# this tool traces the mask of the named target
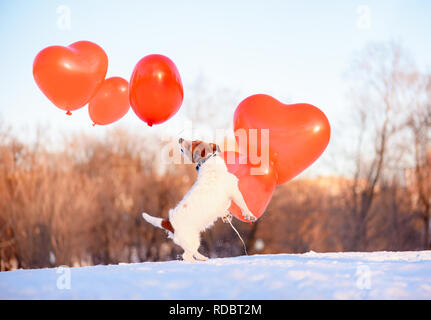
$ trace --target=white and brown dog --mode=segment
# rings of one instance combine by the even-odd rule
[[[164,229],[168,232],[168,236],[178,245],[184,248],[183,259],[190,262],[196,262],[195,258],[199,260],[207,260],[208,258],[199,253],[198,249],[200,245],[200,233],[211,226],[219,218],[225,218],[230,215],[228,210],[233,200],[241,210],[244,217],[251,221],[256,221],[256,217],[249,210],[238,187],[238,180],[236,176],[228,172],[225,162],[217,153],[220,152],[218,145],[211,143],[207,143],[200,141],[188,141],[180,138],[179,143],[182,154],[197,165],[198,177],[196,182],[175,208],[170,210],[168,219],[155,218],[145,213],[141,214],[145,220],[153,225]]]

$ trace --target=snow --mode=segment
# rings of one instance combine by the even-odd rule
[[[232,258],[220,258],[193,264],[181,261],[157,262],[69,268],[53,268],[29,270],[19,270],[0,273],[0,299],[7,299],[431,299],[431,251],[417,251],[413,252],[334,253],[321,253],[262,255],[244,256]]]

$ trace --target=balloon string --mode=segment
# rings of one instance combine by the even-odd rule
[[[228,220],[228,221],[232,228],[236,233],[241,241],[243,245],[245,253],[245,255],[248,255],[245,243],[242,238],[238,231],[237,230],[233,225],[231,221],[232,220]]]

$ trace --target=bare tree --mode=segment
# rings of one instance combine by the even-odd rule
[[[412,89],[412,93],[409,100],[409,108],[410,112],[407,124],[412,136],[413,160],[413,170],[410,170],[410,181],[413,188],[414,202],[414,208],[423,223],[423,245],[424,249],[431,249],[430,236],[431,200],[431,98],[431,77],[427,75],[421,75],[417,73],[413,73],[406,76]]]
[[[351,194],[347,204],[352,218],[349,233],[351,238],[349,250],[366,250],[368,246],[368,237],[367,232],[372,216],[372,208],[376,195],[379,191],[379,182],[388,171],[389,165],[395,156],[396,149],[392,147],[396,142],[396,136],[402,129],[402,120],[403,115],[399,95],[401,88],[400,78],[404,73],[409,63],[400,46],[393,43],[388,44],[374,44],[367,47],[359,56],[353,66],[352,73],[356,81],[354,92],[356,96],[355,107],[358,122],[358,141],[354,155],[354,163],[353,182],[350,189]]]
[[[226,129],[232,127],[232,120],[235,109],[240,100],[238,92],[226,87],[214,87],[203,75],[199,75],[196,79],[189,87],[193,99],[185,99],[183,108],[187,116],[194,124],[197,127],[204,125],[213,130],[216,129]]]

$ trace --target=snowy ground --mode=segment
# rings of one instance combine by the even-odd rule
[[[431,251],[409,252],[339,253],[317,253],[243,256],[235,258],[213,259],[203,263],[192,264],[181,261],[155,262],[60,269],[20,270],[0,273],[0,299],[7,299],[322,299],[431,299]]]

